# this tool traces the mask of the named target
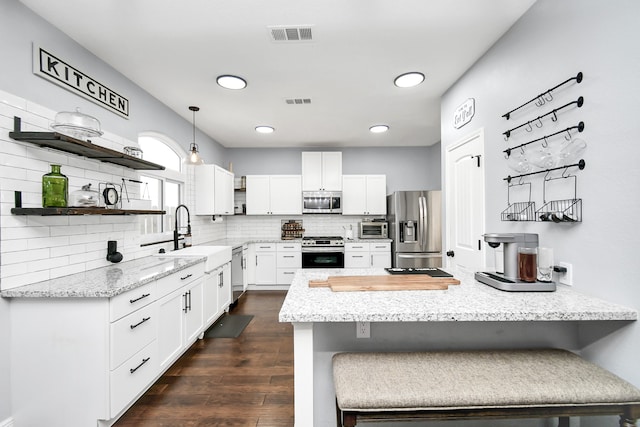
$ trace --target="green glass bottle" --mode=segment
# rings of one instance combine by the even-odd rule
[[[60,172],[61,166],[52,164],[50,173],[46,174],[42,177],[42,201],[43,207],[66,207],[68,198],[68,178]]]

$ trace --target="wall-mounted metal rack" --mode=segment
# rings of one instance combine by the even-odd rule
[[[548,90],[536,96],[530,100],[517,107],[502,115],[505,119],[509,120],[512,113],[518,110],[535,101],[535,106],[540,107],[546,103],[552,101],[553,97],[552,92],[570,82],[575,80],[579,84],[583,79],[583,73],[579,72],[576,76],[568,79]]]
[[[526,131],[531,132],[533,129],[532,124],[539,128],[543,127],[542,119],[548,116],[551,116],[551,120],[555,122],[558,120],[557,113],[561,110],[575,104],[579,109],[584,103],[584,99],[581,95],[577,100],[568,103],[560,107],[556,108],[549,112],[539,116],[520,125],[503,132],[504,138],[506,140],[508,140],[512,132],[516,130],[520,129],[524,127]]]
[[[571,138],[571,130],[578,130],[579,133],[583,132],[585,127],[585,123],[581,120],[578,125],[569,127],[565,129],[533,140],[504,150],[502,151],[506,154],[505,158],[508,158],[511,154],[512,151],[526,146],[536,142],[543,141],[542,146],[546,148],[546,141],[551,138],[555,136],[566,132],[568,136],[565,136],[565,139],[570,140]]]
[[[127,167],[132,169],[141,170],[165,170],[164,166],[135,157],[108,148],[93,144],[89,141],[84,141],[56,132],[23,132],[21,129],[21,118],[14,115],[14,131],[9,132],[9,136],[15,140],[32,143],[43,147],[47,147],[101,161]]]
[[[514,179],[538,174],[547,173],[558,170],[565,170],[572,167],[578,167],[581,171],[587,166],[583,158],[574,164],[560,166],[552,168],[544,169],[539,171],[531,172],[513,176],[508,176],[502,180],[506,180],[509,183]]]

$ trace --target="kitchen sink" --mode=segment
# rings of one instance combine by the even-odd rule
[[[231,261],[232,255],[232,246],[202,246],[193,246],[160,254],[156,254],[157,257],[201,257],[206,256],[207,258],[205,265],[205,271],[209,272],[226,263]]]

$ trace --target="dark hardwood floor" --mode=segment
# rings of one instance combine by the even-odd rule
[[[254,318],[238,338],[207,338],[197,341],[121,418],[114,427],[197,427],[201,426],[218,427],[293,427],[293,332],[291,324],[278,322],[278,314],[286,293],[278,291],[249,291],[242,296],[230,314],[253,314]]]

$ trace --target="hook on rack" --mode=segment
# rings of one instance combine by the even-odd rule
[[[537,128],[542,128],[543,126],[543,124],[540,118],[537,119],[535,124]],[[538,124],[539,122],[539,126]]]

